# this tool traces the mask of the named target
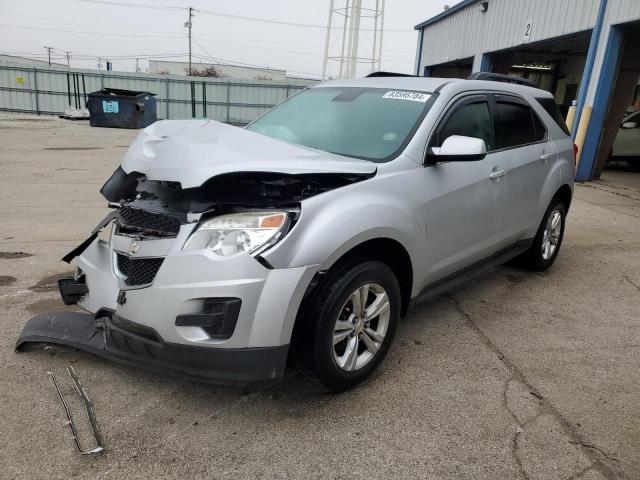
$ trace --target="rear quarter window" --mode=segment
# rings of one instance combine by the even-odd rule
[[[567,126],[565,121],[561,114],[555,101],[553,98],[536,98],[537,102],[545,109],[554,120],[560,129],[568,136],[571,136]]]

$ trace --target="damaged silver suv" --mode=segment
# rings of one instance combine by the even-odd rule
[[[29,320],[17,342],[18,350],[33,342],[48,342],[67,345],[119,361],[203,381],[238,384],[273,381],[283,376],[291,345],[327,388],[340,391],[360,383],[379,365],[390,348],[398,323],[416,298],[436,295],[485,270],[512,259],[536,271],[549,268],[558,254],[573,190],[574,147],[550,94],[515,79],[485,75],[486,79],[464,80],[379,76],[356,80],[326,82],[307,89],[274,108],[244,129],[208,120],[160,121],[143,130],[127,151],[122,163],[101,190],[113,209],[85,242],[65,257],[66,262],[78,257],[75,277],[59,281],[63,302],[80,306],[89,313],[48,313]]]

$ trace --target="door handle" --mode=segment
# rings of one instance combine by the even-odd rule
[[[506,171],[505,169],[497,169],[497,167],[494,167],[494,168],[490,174],[489,173],[489,178],[493,180],[496,179],[497,179],[505,175]]]
[[[547,160],[553,156],[553,154],[552,152],[548,152],[540,155],[540,159],[543,160]]]

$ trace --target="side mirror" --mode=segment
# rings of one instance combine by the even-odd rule
[[[457,135],[453,135],[445,139],[441,147],[431,147],[428,152],[428,163],[433,164],[440,162],[463,161],[476,161],[484,159],[487,153],[485,141],[482,139]]]
[[[622,128],[625,129],[632,129],[637,128],[638,125],[637,122],[631,121],[630,122],[626,122],[622,124]]]

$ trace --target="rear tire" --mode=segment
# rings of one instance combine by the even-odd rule
[[[535,271],[545,271],[553,264],[559,252],[564,235],[566,214],[566,206],[559,199],[554,199],[549,206],[543,218],[530,249],[518,257],[516,263],[520,266]]]
[[[380,261],[363,259],[357,262],[346,264],[330,272],[326,280],[307,308],[307,312],[301,320],[313,323],[309,330],[310,354],[308,358],[311,369],[319,381],[328,389],[338,392],[352,388],[367,379],[384,358],[392,342],[400,315],[401,296],[399,284],[392,270]]]

